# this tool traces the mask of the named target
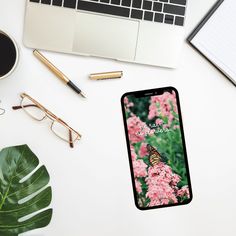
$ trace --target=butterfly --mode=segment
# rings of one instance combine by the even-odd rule
[[[148,144],[147,145],[147,149],[149,153],[149,160],[152,166],[159,164],[162,160],[162,157],[160,153],[152,146]]]

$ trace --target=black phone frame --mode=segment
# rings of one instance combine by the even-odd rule
[[[189,204],[192,201],[193,197],[192,188],[189,169],[189,165],[188,163],[186,146],[184,132],[182,118],[181,109],[180,105],[179,94],[176,88],[172,87],[161,87],[163,88],[159,88],[144,90],[138,91],[128,92],[122,95],[121,99],[121,103],[125,132],[127,148],[128,152],[131,177],[133,190],[133,194],[136,207],[140,210],[148,210],[152,209],[169,207]],[[128,132],[126,116],[124,103],[124,99],[126,96],[133,95],[137,97],[139,97],[154,96],[163,94],[165,92],[171,92],[174,91],[176,95],[177,106],[179,117],[181,134],[183,146],[184,156],[186,168],[186,173],[188,181],[188,185],[189,189],[190,197],[189,199],[182,203],[176,203],[165,205],[161,205],[149,207],[140,207],[138,203],[136,195],[135,180],[133,169],[131,154],[129,136],[128,137]]]

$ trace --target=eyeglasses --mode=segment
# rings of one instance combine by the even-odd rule
[[[21,96],[21,102],[20,106],[12,106],[13,110],[23,109],[29,116],[38,121],[42,121],[46,118],[49,118],[51,121],[51,125],[50,127],[54,134],[63,140],[69,143],[70,147],[73,148],[75,142],[81,139],[81,135],[76,131],[69,126],[62,120],[55,115],[47,109],[34,99],[25,93],[23,93],[19,96]]]

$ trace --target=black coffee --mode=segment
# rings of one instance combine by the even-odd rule
[[[0,32],[0,77],[4,76],[5,75],[9,72],[10,72],[14,65],[15,65],[17,52],[14,44],[10,38],[4,34]]]

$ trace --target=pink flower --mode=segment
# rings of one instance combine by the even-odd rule
[[[139,151],[139,156],[142,157],[149,155],[148,154],[147,148],[147,144],[146,143],[142,143]]]
[[[146,182],[148,186],[148,190],[146,196],[147,197],[151,200],[149,206],[164,205],[168,204],[169,202],[173,203],[177,203],[178,201],[176,194],[176,189],[178,189],[177,185],[180,180],[180,176],[176,174],[174,174],[170,166],[169,166],[162,162],[159,163],[159,164],[148,168],[148,175],[146,178]]]
[[[128,97],[124,97],[125,110],[128,112],[130,112],[130,109],[129,108],[134,106],[135,105],[131,102],[129,102]]]
[[[156,125],[161,125],[164,123],[162,122],[161,124],[162,119],[159,118],[163,118],[167,117],[168,119],[168,127],[170,127],[173,121],[176,119],[173,114],[174,113],[178,114],[176,99],[176,95],[174,91],[172,92],[174,93],[166,92],[161,95],[156,96],[152,96],[151,99],[149,108],[149,112],[148,119],[150,119],[150,120],[156,117],[157,117],[156,121]]]
[[[146,177],[147,175],[147,165],[141,160],[135,160],[134,162],[133,160],[133,164],[134,176],[137,177]]]
[[[135,143],[143,141],[147,135],[149,135],[151,130],[150,129],[146,124],[147,123],[142,122],[137,116],[131,116],[133,117],[129,117],[127,121],[128,128],[129,140],[132,142],[130,143]]]
[[[174,125],[173,128],[174,129],[178,129],[181,128],[177,125]]]
[[[137,157],[137,155],[136,155],[134,147],[131,145],[130,144],[131,156],[132,161],[135,161]]]
[[[128,104],[129,102],[128,98],[126,97],[124,97],[124,104]]]
[[[173,119],[174,121],[174,117],[171,112],[169,115],[169,123],[172,123]]]
[[[172,180],[171,184],[175,186],[177,185],[180,180],[180,176],[176,174],[173,174],[172,176]]]
[[[141,184],[136,178],[135,181],[135,185],[137,193],[141,193],[142,191]]]
[[[180,197],[182,197],[187,196],[185,197],[190,198],[190,195],[188,186],[183,186],[182,188],[178,190],[177,195]]]
[[[161,119],[156,119],[156,122],[155,122],[157,126],[161,126],[163,124],[163,120]]]
[[[158,116],[158,111],[155,103],[151,103],[151,105],[149,107],[149,112],[148,119],[150,120],[157,116]]]
[[[165,124],[163,125],[163,129],[168,129],[169,127],[169,125]]]

